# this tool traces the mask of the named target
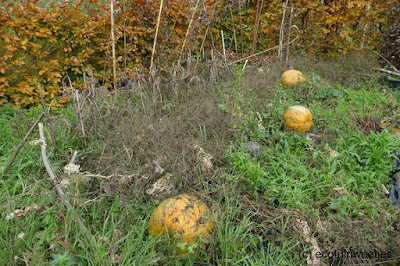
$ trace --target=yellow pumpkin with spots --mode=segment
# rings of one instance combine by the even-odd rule
[[[289,107],[283,115],[284,123],[284,129],[288,131],[300,132],[304,132],[309,130],[311,128],[312,124],[312,114],[307,108],[300,106],[291,106],[293,107]]]
[[[304,76],[300,71],[292,69],[292,70],[285,71],[281,76],[281,84],[286,87],[290,88],[294,88],[297,84],[301,84],[302,83],[306,80]]]
[[[214,218],[207,205],[195,197],[187,194],[182,194],[175,197],[169,198],[163,201],[153,212],[150,218],[149,225],[149,235],[156,236],[164,233],[168,233],[170,237],[174,238],[176,237],[182,242],[189,244],[197,242],[201,238],[209,237],[209,234],[214,226]],[[181,250],[181,254],[185,252],[185,250]]]

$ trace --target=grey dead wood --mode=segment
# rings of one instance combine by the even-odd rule
[[[76,211],[68,200],[65,196],[65,194],[60,184],[58,183],[56,175],[52,169],[50,163],[46,154],[46,141],[44,136],[43,125],[42,123],[38,123],[40,139],[42,160],[45,167],[51,179],[52,183],[54,183],[57,191],[63,203],[67,208],[70,212],[74,218],[76,222],[90,243],[94,243],[94,241],[88,230],[81,219]]]

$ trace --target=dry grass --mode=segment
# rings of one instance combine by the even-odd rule
[[[145,193],[157,180],[169,174],[172,178],[175,187],[161,196],[165,197],[182,192],[188,192],[196,194],[208,204],[216,215],[224,213],[224,203],[233,199],[227,199],[224,190],[234,191],[243,209],[241,215],[250,215],[253,223],[252,232],[263,239],[264,244],[272,243],[276,246],[285,246],[298,243],[295,253],[306,250],[303,237],[296,227],[296,219],[301,219],[309,223],[312,235],[317,239],[321,250],[330,251],[353,247],[366,251],[374,250],[396,254],[400,254],[398,238],[390,238],[391,216],[384,211],[379,211],[380,219],[378,223],[366,218],[336,220],[327,218],[323,220],[306,216],[297,210],[282,209],[263,196],[254,197],[248,194],[246,179],[236,183],[229,183],[224,177],[232,171],[227,166],[225,154],[230,145],[242,137],[242,129],[233,129],[232,125],[241,123],[239,118],[219,107],[221,103],[230,104],[232,100],[231,96],[234,88],[235,75],[219,62],[195,63],[191,60],[186,60],[182,65],[168,70],[162,70],[155,83],[149,84],[142,78],[125,82],[125,88],[120,88],[119,98],[115,101],[104,94],[88,98],[83,111],[88,135],[91,143],[97,143],[92,152],[79,159],[84,170],[105,175],[137,174],[134,178],[114,178],[107,180],[91,180],[89,192],[93,198],[97,195],[114,197],[118,194],[122,205],[127,202],[148,202],[152,197]],[[266,110],[275,95],[281,71],[278,65],[266,64],[260,67],[254,64],[245,71],[243,87],[247,89],[240,92],[241,104],[255,111]],[[306,71],[315,71],[327,87],[336,82],[351,85],[360,80],[351,73],[362,70],[366,73],[373,67],[355,59],[348,70],[339,71],[333,63],[325,61],[310,63],[296,58],[292,63]],[[212,156],[213,168],[206,170],[202,166],[194,145],[199,145],[206,153]],[[329,265],[352,265],[366,262],[355,258],[354,260],[325,260]],[[153,86],[157,86],[157,90],[161,92],[161,97],[157,101],[158,108],[155,112],[152,95]],[[325,130],[331,138],[336,136],[322,128],[317,128],[315,133],[324,136]],[[221,79],[225,80],[223,86],[217,86],[216,82]],[[258,95],[249,102],[248,94]],[[157,169],[164,169],[162,175]],[[321,209],[328,206],[316,206]],[[235,217],[239,222],[242,217]]]

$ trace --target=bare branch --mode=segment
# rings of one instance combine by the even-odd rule
[[[55,185],[55,187],[63,203],[71,213],[74,218],[76,222],[83,232],[90,243],[94,243],[94,241],[88,230],[79,216],[76,211],[71,204],[66,198],[63,190],[61,186],[57,181],[57,178],[51,166],[47,156],[46,153],[46,141],[44,136],[43,125],[42,123],[38,123],[41,146],[41,149],[42,159],[46,169],[51,179],[51,180]]]

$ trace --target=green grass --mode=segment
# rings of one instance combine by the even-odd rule
[[[79,214],[95,239],[95,245],[90,245],[50,185],[48,176],[41,161],[39,147],[26,144],[7,174],[0,176],[0,204],[1,208],[0,223],[0,252],[0,265],[32,264],[37,265],[72,265],[76,264],[89,265],[157,265],[161,263],[168,265],[304,265],[305,259],[298,258],[298,252],[311,249],[298,231],[294,230],[295,215],[283,215],[282,210],[296,210],[309,219],[333,221],[339,224],[343,221],[365,219],[373,224],[381,223],[386,226],[387,219],[395,219],[396,210],[382,194],[381,183],[388,186],[392,165],[391,151],[400,149],[400,141],[389,132],[365,134],[356,129],[354,118],[367,115],[379,117],[392,116],[392,111],[399,112],[399,93],[391,91],[373,79],[363,79],[350,88],[335,81],[331,87],[312,78],[296,89],[287,89],[277,85],[275,97],[260,104],[255,95],[246,91],[247,83],[242,71],[237,69],[234,82],[222,82],[216,89],[219,108],[237,118],[231,126],[240,136],[227,152],[220,169],[225,169],[219,180],[222,185],[211,189],[219,189],[218,194],[210,197],[221,205],[212,240],[202,248],[184,255],[173,254],[162,240],[147,237],[148,221],[152,211],[159,202],[145,198],[123,204],[118,196],[103,196],[92,192],[88,185],[68,189],[68,197],[74,202]],[[84,149],[79,131],[65,125],[76,125],[78,117],[71,104],[53,113],[57,118],[55,133],[59,148],[57,152],[49,144],[48,155],[56,172],[61,175],[62,169],[75,149],[88,156],[103,144],[93,143]],[[4,168],[22,138],[41,111],[41,109],[19,110],[0,106],[0,168]],[[308,141],[305,134],[289,133],[282,130],[282,114],[291,105],[304,105],[313,112],[314,122],[311,132],[321,138],[320,144]],[[256,160],[241,147],[244,141],[251,140],[261,144],[261,156]],[[28,211],[25,215],[6,221],[9,212],[35,205],[41,209]],[[250,209],[243,199],[251,198],[267,207]],[[341,195],[332,193],[333,188],[344,188],[348,193]],[[261,112],[263,129],[258,128],[256,111]],[[340,155],[335,158],[328,157],[330,149],[337,151]],[[320,243],[322,248],[334,248],[327,244]],[[39,138],[36,131],[29,140]],[[380,210],[385,210],[391,217],[384,216]],[[387,227],[380,232],[393,232]],[[383,241],[389,236],[382,235]],[[24,237],[18,237],[23,231]]]

